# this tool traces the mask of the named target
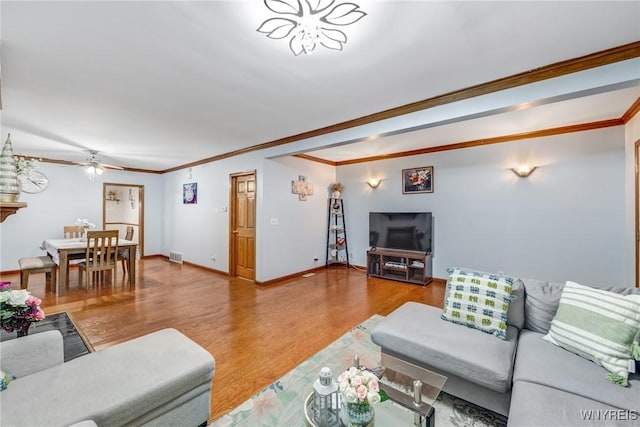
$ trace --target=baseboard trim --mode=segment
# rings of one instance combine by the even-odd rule
[[[224,276],[229,277],[229,273],[223,271],[193,263],[187,261],[183,261],[183,265],[184,264],[197,268],[205,270]],[[168,256],[167,259],[168,261]]]
[[[284,281],[295,278],[300,278],[302,275],[319,271],[326,268],[324,265],[322,266],[314,267],[314,268],[294,273],[265,281],[255,281],[254,284],[261,286],[268,286],[272,285],[277,284]]]

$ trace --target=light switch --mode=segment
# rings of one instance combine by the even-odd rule
[[[273,225],[278,225],[279,223],[279,219],[277,218],[270,218],[270,224]]]

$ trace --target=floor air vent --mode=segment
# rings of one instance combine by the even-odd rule
[[[169,257],[169,261],[172,262],[182,264],[183,262],[183,255],[181,252],[171,251]]]

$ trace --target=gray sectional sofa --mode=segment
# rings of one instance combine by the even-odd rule
[[[164,329],[63,363],[63,341],[59,331],[47,331],[4,342],[0,346],[1,355],[0,364],[3,371],[17,376],[0,395],[0,423],[3,427],[24,426],[132,426],[145,425],[194,427],[206,424],[210,415],[211,391],[215,365],[214,358],[203,348],[175,329]]]
[[[561,426],[610,425],[640,426],[640,374],[630,374],[628,388],[608,382],[606,370],[592,362],[542,339],[547,332],[557,309],[564,284],[523,279],[515,281],[513,292],[515,299],[509,306],[507,325],[507,340],[501,340],[490,334],[442,320],[442,309],[414,302],[406,303],[387,316],[372,332],[372,340],[382,348],[382,352],[447,376],[444,391],[509,417],[509,426]],[[607,288],[622,294],[640,293],[636,288]]]

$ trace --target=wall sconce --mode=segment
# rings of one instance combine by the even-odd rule
[[[513,168],[511,169],[514,173],[520,177],[527,177],[537,168],[536,166],[522,165],[517,168]]]
[[[381,182],[383,180],[375,178],[374,178],[367,180],[367,184],[373,189],[377,188]]]

